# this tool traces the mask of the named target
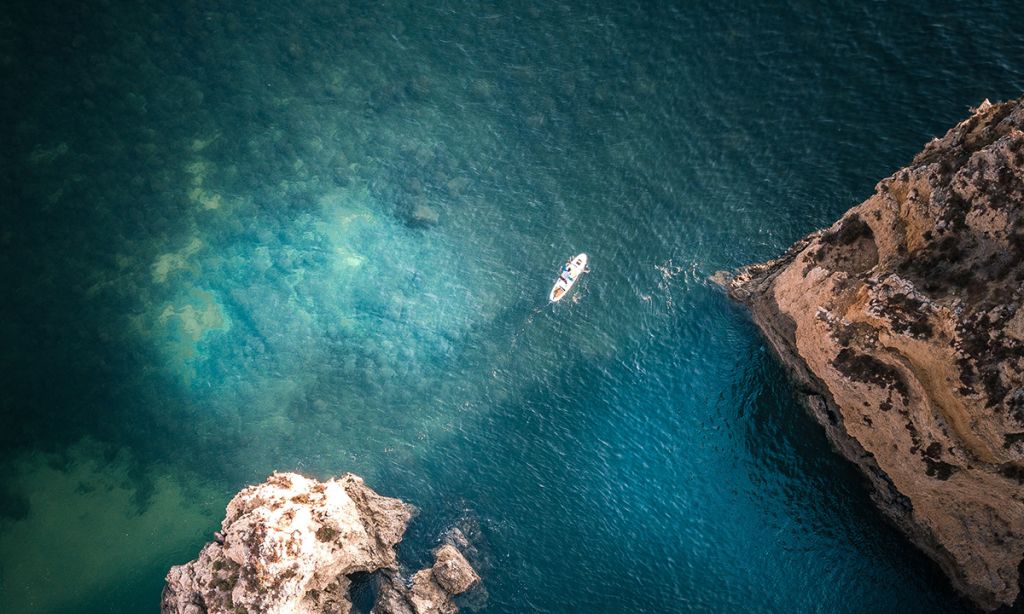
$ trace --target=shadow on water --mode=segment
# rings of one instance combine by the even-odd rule
[[[371,610],[379,592],[379,578],[374,574],[363,572],[358,572],[348,576],[352,583],[349,592],[352,603],[352,608],[351,612],[354,614],[369,614]]]
[[[734,406],[741,414],[746,413],[746,444],[753,462],[749,468],[751,480],[765,491],[765,496],[786,502],[789,516],[798,519],[799,527],[838,544],[845,544],[869,560],[884,566],[883,571],[873,570],[873,575],[894,588],[910,582],[927,596],[930,612],[968,612],[973,610],[953,589],[938,565],[910,543],[902,533],[887,521],[871,500],[869,483],[856,467],[834,450],[821,427],[799,401],[781,363],[758,336],[758,342],[750,346],[751,354],[736,374]],[[900,605],[915,610],[922,606],[920,600]],[[758,331],[751,325],[752,340]]]

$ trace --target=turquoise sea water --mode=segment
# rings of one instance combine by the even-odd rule
[[[936,567],[880,519],[856,470],[838,459],[815,423],[796,405],[783,374],[744,313],[705,281],[713,271],[772,257],[805,233],[828,224],[980,101],[1018,96],[1024,91],[1024,6],[1020,3],[663,3],[256,2],[8,3],[0,13],[0,195],[0,340],[0,612],[155,612],[165,570],[194,556],[216,527],[233,492],[279,468],[324,477],[352,470],[378,490],[421,507],[400,552],[410,570],[429,562],[429,550],[450,526],[472,532],[487,594],[470,600],[484,612],[774,612],[957,611],[965,608]],[[581,250],[590,254],[592,271],[564,303],[548,307],[545,297],[562,261]]]

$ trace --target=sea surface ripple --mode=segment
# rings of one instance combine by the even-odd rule
[[[375,489],[421,507],[400,552],[409,569],[428,563],[429,549],[453,525],[472,535],[487,595],[471,604],[483,612],[951,612],[966,609],[936,567],[880,518],[857,471],[834,455],[819,427],[797,406],[783,373],[745,314],[705,280],[712,272],[774,257],[801,235],[827,225],[982,100],[1015,97],[1024,92],[1024,4],[1017,2],[676,2],[507,3],[439,1],[12,2],[0,14],[0,136],[0,269],[5,284],[0,305],[0,612],[155,612],[166,569],[196,556],[235,491],[279,468],[321,477],[356,471]],[[585,250],[593,269],[560,305],[545,302],[560,263]]]

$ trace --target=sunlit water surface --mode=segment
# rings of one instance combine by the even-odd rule
[[[714,271],[772,257],[801,235],[829,223],[981,100],[1018,96],[1024,89],[1024,10],[1019,2],[938,5],[850,3],[604,3],[296,2],[12,3],[0,14],[1,138],[0,208],[2,477],[0,492],[0,612],[139,612],[156,610],[165,570],[192,558],[217,526],[230,495],[278,468],[322,477],[356,471],[375,489],[421,507],[400,552],[409,570],[429,562],[430,549],[450,526],[471,532],[486,592],[471,601],[484,612],[779,612],[951,611],[963,608],[936,567],[880,519],[856,470],[836,458],[817,425],[796,404],[782,372],[744,313],[705,280]],[[549,307],[545,297],[564,258],[589,252],[593,269],[563,303]]]

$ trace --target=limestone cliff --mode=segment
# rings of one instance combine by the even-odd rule
[[[204,547],[196,560],[170,569],[161,602],[163,614],[238,613],[347,613],[352,609],[349,597],[350,575],[359,572],[380,572],[381,589],[375,610],[387,613],[390,602],[408,604],[408,614],[452,614],[458,611],[451,596],[465,591],[480,580],[458,549],[447,545],[438,551],[434,567],[416,573],[410,589],[400,574],[394,548],[401,540],[415,509],[399,500],[378,495],[352,473],[323,483],[295,474],[274,473],[265,483],[245,488],[231,500],[216,539]],[[420,593],[429,594],[429,599],[416,599]]]
[[[995,105],[986,102],[940,139],[935,139],[905,168],[879,183],[872,197],[847,212],[834,226],[803,238],[778,259],[716,277],[732,297],[750,306],[754,319],[794,377],[807,404],[841,453],[861,467],[873,485],[874,497],[885,514],[942,567],[957,588],[985,610],[1020,603],[1022,561],[1024,554],[1024,226],[1024,105],[1024,99]]]

